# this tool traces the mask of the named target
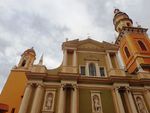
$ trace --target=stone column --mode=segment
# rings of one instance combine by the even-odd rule
[[[135,105],[134,102],[130,89],[126,89],[128,90],[126,91],[129,101],[130,106],[132,113],[138,113]]]
[[[100,70],[98,64],[98,63],[95,64],[96,68],[96,76],[100,77]]]
[[[146,87],[144,94],[145,99],[146,97],[146,102],[148,106],[148,111],[150,111],[150,89],[147,89]]]
[[[44,89],[42,85],[40,84],[38,84],[37,88],[36,88],[34,97],[31,110],[31,113],[40,113],[40,109],[43,108],[41,106],[42,102],[41,102],[43,97],[44,91]]]
[[[116,113],[120,113],[118,104],[116,94],[115,90],[117,89],[112,89],[112,92],[114,104],[116,112]]]
[[[125,112],[121,98],[119,93],[118,88],[115,88],[114,90],[115,92],[117,103],[118,108],[119,112],[120,113],[125,113]]]
[[[77,101],[77,87],[78,86],[74,85],[74,90],[71,91],[71,113],[77,113],[78,110],[76,109],[78,109],[77,104],[78,106]]]
[[[20,107],[19,112],[17,113],[27,113],[27,109],[29,104],[32,91],[32,85],[31,84],[27,84],[24,94]]]
[[[65,48],[64,52],[63,61],[63,66],[66,66],[67,64],[67,50]]]
[[[117,68],[120,69],[121,69],[121,62],[119,58],[118,53],[116,53],[115,56],[116,56],[116,60]]]
[[[77,57],[76,50],[74,50],[73,57],[73,66],[77,66]]]
[[[65,91],[63,90],[64,84],[62,84],[60,90],[59,94],[58,107],[58,113],[64,113],[65,107]]]
[[[108,51],[107,53],[107,57],[109,65],[109,68],[112,69],[113,68],[111,60],[109,53]]]
[[[85,70],[86,68],[86,76],[89,76],[89,63],[87,61],[86,66]]]

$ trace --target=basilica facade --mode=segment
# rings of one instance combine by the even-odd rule
[[[36,53],[33,48],[27,50],[22,54],[20,59],[19,64],[12,69],[8,79],[0,96],[0,109],[2,112],[15,113],[150,113],[150,42],[149,38],[147,34],[147,29],[140,26],[134,27],[132,21],[126,13],[122,12],[118,9],[114,9],[114,17],[113,21],[116,32],[118,32],[118,36],[114,44],[103,41],[104,42],[99,42],[95,40],[89,38],[84,40],[74,39],[76,40],[68,40],[62,44],[63,58],[62,64],[58,68],[54,69],[48,69],[43,63],[43,55],[38,64],[34,64],[36,57]],[[122,58],[118,57],[118,51],[120,54]],[[123,68],[121,62],[123,62],[124,66]]]

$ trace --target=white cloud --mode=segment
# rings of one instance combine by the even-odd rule
[[[148,12],[150,9],[149,5],[150,3],[149,1],[133,0],[132,1],[128,0],[68,0],[1,0],[0,3],[0,60],[0,90],[1,90],[6,80],[11,67],[19,62],[20,56],[25,50],[34,46],[37,56],[36,64],[43,52],[44,54],[44,61],[45,65],[49,68],[54,68],[60,65],[62,61],[62,56],[61,45],[65,38],[74,39],[76,38],[83,39],[87,38],[88,34],[90,34],[92,38],[99,41],[103,41],[103,40],[111,42],[115,40],[115,35],[114,37],[115,32],[114,27],[112,21],[113,17],[113,13],[114,7],[116,7],[127,13],[133,20],[133,21],[137,21],[143,26],[150,28],[150,22],[148,18],[150,18],[150,13]]]

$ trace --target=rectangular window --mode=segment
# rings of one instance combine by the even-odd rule
[[[105,77],[105,71],[104,67],[100,67],[99,70],[100,68],[100,76]]]
[[[80,66],[80,73],[81,75],[85,75],[85,66]]]

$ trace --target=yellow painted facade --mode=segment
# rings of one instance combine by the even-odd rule
[[[137,73],[135,72],[139,70],[137,69],[142,67],[143,70],[149,70],[150,58],[150,41],[148,36],[146,32],[148,30],[145,28],[140,27],[142,26],[133,27],[132,21],[127,14],[120,11],[118,10],[120,9],[116,9],[114,19],[114,25],[116,30],[119,34],[117,41],[116,39],[116,44],[118,44],[120,48],[120,52],[124,63],[127,71],[130,73]]]
[[[10,73],[6,83],[4,86],[4,87],[0,96],[0,103],[1,103],[5,104],[9,106],[8,113],[18,113],[20,106],[24,93],[24,91],[26,87],[27,81],[26,74],[25,74],[33,64],[36,55],[34,50],[32,47],[31,49],[27,49],[21,56],[21,58],[17,66],[13,67],[13,68]]]
[[[0,96],[0,102],[3,103],[7,104],[9,106],[9,110],[8,113],[12,113],[11,112],[14,107],[16,113],[18,113],[21,102],[24,92],[27,81],[25,74],[25,72],[23,71],[13,71],[13,69],[10,73],[10,74],[6,83]]]
[[[58,68],[54,69],[47,69],[45,65],[43,65],[43,55],[38,64],[34,64],[34,60],[36,59],[36,54],[33,48],[26,50],[21,56],[20,62],[17,66],[12,69],[8,79],[0,96],[0,102],[8,105],[9,109],[8,113],[149,113],[150,111],[150,45],[150,41],[146,33],[147,29],[139,27],[133,27],[133,22],[126,13],[122,12],[118,9],[113,12],[115,13],[113,22],[114,22],[115,29],[119,34],[115,44],[110,43],[103,41],[104,42],[99,42],[90,38],[83,40],[76,39],[67,41],[62,44],[63,55],[63,59],[62,63]],[[124,63],[125,67],[126,68],[122,68],[118,55],[119,50]],[[0,103],[0,111],[2,108]]]

